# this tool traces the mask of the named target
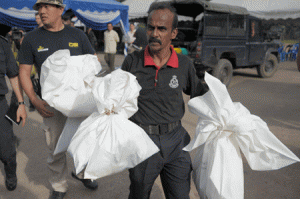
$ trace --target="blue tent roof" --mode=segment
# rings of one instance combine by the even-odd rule
[[[112,11],[123,10],[128,11],[129,7],[122,4],[116,1],[112,0],[65,0],[64,3],[65,5],[66,3],[66,9],[70,9],[75,10],[79,9],[84,10],[90,10],[91,12],[96,11],[109,11],[114,10]]]
[[[128,11],[129,7],[118,2],[114,0],[64,0],[64,3],[66,6],[65,10],[71,9],[81,22],[82,22],[86,25],[96,30],[102,30],[106,29],[107,23],[111,23],[114,25],[118,23],[121,19],[127,32],[129,30]],[[11,27],[21,27],[27,30],[32,30],[36,25],[34,13],[37,12],[32,9],[37,0],[2,0],[0,3],[0,23],[7,25]]]

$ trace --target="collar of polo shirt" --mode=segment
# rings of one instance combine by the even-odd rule
[[[174,68],[178,68],[178,57],[173,47],[171,45],[170,47],[171,51],[171,55],[166,65],[171,67]],[[158,69],[160,69],[160,67],[159,67],[154,63],[153,59],[150,54],[149,51],[149,47],[148,45],[145,49],[144,58],[144,66],[154,66]]]

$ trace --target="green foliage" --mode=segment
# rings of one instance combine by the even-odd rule
[[[285,27],[282,39],[285,40],[299,40],[300,38],[300,20],[299,18],[295,19],[289,19],[269,20],[263,20],[262,24],[266,31],[272,29],[270,28],[275,26],[280,27]]]
[[[283,40],[282,43],[287,44],[292,44],[299,43],[299,40]]]

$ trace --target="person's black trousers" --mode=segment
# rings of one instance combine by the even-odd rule
[[[158,175],[160,175],[166,199],[189,199],[192,165],[190,156],[188,152],[182,150],[190,141],[190,137],[186,130],[180,125],[167,134],[161,135],[149,135],[149,136],[159,148],[160,151],[135,167],[129,170],[130,180],[131,181],[129,199],[149,199],[152,187]]]
[[[6,174],[6,178],[9,178],[16,177],[16,152],[15,145],[13,141],[13,135],[14,137],[13,131],[12,124],[9,120],[5,118],[5,115],[8,109],[7,101],[6,100],[4,95],[0,97],[0,159],[4,165],[5,170]]]

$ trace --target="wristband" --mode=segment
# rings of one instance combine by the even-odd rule
[[[18,102],[19,105],[25,105],[24,101],[22,102]]]

